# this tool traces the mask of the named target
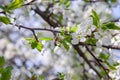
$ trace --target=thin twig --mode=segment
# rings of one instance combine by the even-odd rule
[[[17,26],[15,27],[27,29],[32,31],[35,30],[40,30],[49,31],[53,33],[63,33],[60,31],[51,29],[43,28],[35,28],[25,27],[25,26],[11,23],[9,24],[13,25]],[[100,46],[108,49],[110,48],[111,49],[116,49],[120,50],[120,47],[118,46],[117,46],[107,45],[109,46],[105,45]],[[82,46],[83,45],[84,46],[86,45],[91,46],[97,46],[92,44],[87,44],[84,42],[79,42],[79,44],[77,44]],[[64,34],[69,35],[67,33]]]
[[[10,23],[10,24],[15,26],[19,28],[22,28],[27,29],[32,31],[35,30],[41,30],[48,31],[56,33],[62,33],[60,31],[56,30],[49,29],[45,28],[32,28],[21,25]]]
[[[81,0],[87,2],[87,3],[91,3],[102,2],[107,2],[108,4],[108,1],[106,0],[89,0],[85,1],[87,0]]]
[[[79,47],[79,45],[73,45],[73,47],[78,53],[80,57],[82,57],[89,66],[89,67],[93,69],[100,78],[101,80],[102,76],[100,74],[89,61],[88,59]]]
[[[116,49],[120,50],[120,46],[107,45],[102,45],[100,46],[108,49]],[[93,46],[97,46],[93,44],[88,44],[84,42],[79,42],[79,46],[80,45],[86,46],[84,45]]]
[[[60,27],[60,25],[55,19],[48,15],[51,13],[48,11],[41,11],[37,6],[36,9],[33,9],[35,12],[36,13],[44,19],[50,26],[54,28],[59,27]]]
[[[39,42],[37,35],[36,35],[34,30],[32,30],[34,36],[37,42]]]
[[[1,11],[0,14],[6,14],[6,12],[5,11]]]
[[[37,0],[33,0],[27,3],[22,5],[23,6],[31,5],[32,3],[36,1]]]
[[[105,72],[108,78],[108,79],[113,80],[111,78],[106,71],[105,67],[103,66],[99,60],[89,48],[86,44],[85,46],[86,48],[88,52],[89,52],[99,65],[100,67],[101,65],[101,67]]]

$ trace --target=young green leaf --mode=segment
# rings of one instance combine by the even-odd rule
[[[44,80],[44,76],[42,75],[40,75],[39,78],[40,80]]]
[[[37,47],[37,43],[35,39],[33,38],[26,38],[26,40],[27,40],[30,45],[31,43],[31,48],[33,49]]]
[[[0,16],[0,22],[2,22],[6,24],[9,24],[10,23],[10,19],[9,18],[4,16]]]
[[[72,36],[68,35],[70,36],[64,36],[63,42],[64,41],[70,43],[71,43]]]
[[[13,2],[12,2],[7,6],[5,10],[8,11],[9,10],[13,10],[18,8],[22,6],[23,2],[23,0],[13,0]]]
[[[107,29],[120,30],[120,26],[119,28],[117,25],[114,24],[116,23],[110,22],[106,24],[101,28],[105,30]]]
[[[42,37],[38,39],[41,40],[48,41],[53,40],[53,38],[47,37]]]
[[[101,70],[100,73],[102,76],[105,76],[106,74],[104,70]]]
[[[11,76],[11,70],[14,68],[10,66],[9,66],[5,68],[1,75],[1,79],[0,80],[10,80]]]
[[[61,24],[63,20],[63,15],[61,14],[55,14],[53,15],[57,20],[58,18],[58,20]]]
[[[111,65],[107,60],[109,59],[110,55],[108,54],[100,53],[98,57],[99,58],[103,60],[105,62],[109,69],[114,70],[116,69],[116,66],[113,65],[115,64]],[[117,65],[116,63],[115,65]]]
[[[119,66],[120,64],[120,63],[116,62],[112,65],[115,66]]]
[[[35,49],[36,48],[38,43],[36,41],[32,41],[31,46],[32,49]]]
[[[100,53],[99,56],[99,58],[103,59],[105,61],[109,59],[110,55],[108,54]]]
[[[29,43],[33,38],[26,38],[26,39]]]
[[[74,26],[70,28],[70,32],[74,33],[74,31],[75,33],[78,28],[78,26]]]
[[[117,0],[109,0],[113,3],[117,2]]]
[[[100,22],[98,14],[93,10],[92,11],[92,15],[91,16],[93,19],[93,24],[97,27],[99,27],[99,22]]]
[[[105,62],[109,68],[109,69],[114,70],[116,70],[116,66],[112,65],[109,65],[111,64],[107,61],[105,61]]]
[[[59,0],[61,1],[58,3],[63,4],[68,8],[70,6],[71,2],[68,0]]]
[[[6,7],[2,5],[1,6],[0,4],[0,8],[3,9]]]
[[[59,71],[58,76],[58,77],[60,80],[64,80],[65,74],[61,72],[61,74]]]
[[[86,41],[87,44],[91,44],[95,45],[98,40],[94,38],[88,38]]]
[[[4,70],[4,68],[0,68],[0,75]],[[1,80],[1,79],[0,78],[0,80]]]
[[[3,66],[5,62],[4,57],[0,57],[0,66]]]
[[[42,43],[38,42],[37,45],[36,49],[39,51],[40,51],[44,48],[43,47]]]
[[[62,43],[65,49],[68,50],[69,50],[69,45],[64,41],[62,41]]]
[[[39,51],[41,51],[43,47],[43,45],[39,42],[35,42],[37,41],[33,38],[26,38],[26,39],[31,46],[32,49],[36,49],[35,48]]]
[[[31,80],[37,80],[37,77],[34,73],[30,79]]]

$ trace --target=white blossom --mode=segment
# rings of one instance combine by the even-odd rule
[[[89,72],[91,74],[96,75],[96,73],[93,69],[89,69],[88,73]]]
[[[102,46],[102,42],[103,41],[99,40],[96,42],[96,46],[101,47]]]
[[[81,37],[80,40],[80,42],[85,42],[86,40],[86,38],[85,37]]]
[[[73,38],[71,42],[73,43],[71,44],[75,44],[74,45],[79,43],[79,40],[77,38]]]
[[[72,44],[78,44],[79,43],[79,39],[76,37],[79,36],[75,33],[72,33],[72,41],[71,39]]]
[[[94,32],[94,36],[96,39],[100,39],[101,38],[98,32]]]

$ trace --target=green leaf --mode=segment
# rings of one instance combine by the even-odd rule
[[[8,11],[9,10],[13,10],[18,8],[22,6],[23,2],[23,0],[13,0],[13,2],[12,2],[7,6],[5,10]]]
[[[72,36],[70,35],[66,36],[65,35],[63,41],[65,41],[69,43],[71,43]]]
[[[93,10],[92,11],[92,15],[91,16],[93,19],[93,24],[97,27],[99,27],[99,21],[100,23],[99,18],[99,17],[97,13]]]
[[[34,40],[31,44],[32,49],[35,49],[36,48],[38,43],[35,41]]]
[[[116,0],[109,0],[114,3],[118,1]]]
[[[37,47],[37,44],[35,39],[33,38],[26,38],[26,40],[27,40],[30,45],[31,43],[31,48],[33,49]]]
[[[32,80],[37,80],[37,76],[35,75],[31,75],[33,76],[29,79]]]
[[[39,76],[40,80],[44,80],[44,76],[42,75]]]
[[[0,57],[0,66],[3,66],[5,62],[4,57]]]
[[[4,68],[0,68],[0,75],[4,70]],[[0,80],[1,80],[1,79],[0,78]]]
[[[1,75],[1,80],[10,80],[11,76],[11,70],[14,69],[10,66],[9,66],[5,68]]]
[[[101,58],[106,64],[109,68],[109,69],[114,70],[116,69],[116,66],[113,65],[115,64],[111,65],[107,60],[109,59],[110,55],[108,54],[100,53],[98,57],[99,58]],[[115,65],[117,65],[116,63]]]
[[[62,25],[63,21],[63,15],[61,14],[55,14],[53,15]]]
[[[116,25],[114,24],[116,23],[110,22],[108,23],[104,25],[103,25],[102,29],[106,30],[107,29],[120,30],[120,27]]]
[[[53,38],[47,37],[43,37],[38,39],[41,40],[48,41],[53,40]]]
[[[55,3],[56,1],[57,0],[52,0],[52,3]]]
[[[58,73],[58,77],[60,80],[64,80],[65,74],[61,72]]]
[[[106,74],[104,70],[101,70],[100,73],[102,76],[105,76]]]
[[[33,49],[37,47],[37,43],[35,39],[33,38],[26,38],[26,40],[27,40],[30,45],[31,43],[31,48]]]
[[[71,2],[69,1],[65,3],[66,7],[68,8],[70,6]]]
[[[87,44],[90,44],[95,45],[98,40],[94,38],[88,38],[86,41]]]
[[[39,51],[41,51],[43,49],[43,45],[39,42],[38,41],[36,49]]]
[[[61,30],[61,34],[60,32],[61,36],[65,36],[65,32],[62,28]]]
[[[116,66],[110,65],[110,63],[106,61],[105,62],[110,69],[112,70],[116,70]]]
[[[69,50],[69,42],[71,45],[71,40],[72,38],[71,37],[73,36],[69,35],[65,36],[67,35],[63,35],[64,39],[63,38],[60,42],[64,47],[66,50]]]
[[[6,69],[8,71],[10,71],[14,68],[11,66],[7,66]]]
[[[9,24],[10,23],[10,19],[9,18],[4,16],[0,16],[0,22],[2,22],[6,24]]]
[[[119,66],[120,64],[120,63],[116,62],[112,65],[115,66]]]
[[[34,49],[36,48],[38,51],[41,51],[43,47],[43,45],[39,42],[38,42],[33,38],[26,38],[26,40],[27,40],[30,45],[31,43],[31,48]]]
[[[61,1],[58,3],[63,4],[68,8],[70,6],[71,2],[68,0],[59,0]]]
[[[85,2],[89,2],[89,0],[84,0]]]
[[[78,27],[77,25],[75,26],[74,26],[70,28],[70,32],[72,32],[73,33],[77,31]]]
[[[100,53],[98,57],[104,60],[105,61],[109,59],[110,55],[108,54]]]
[[[62,41],[62,43],[65,49],[68,50],[69,50],[69,45],[64,41]]]
[[[0,5],[0,8],[2,9],[6,8],[2,5]]]
[[[25,39],[29,42],[31,42],[33,38],[27,38]]]

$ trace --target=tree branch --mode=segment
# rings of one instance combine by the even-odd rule
[[[1,11],[0,14],[6,14],[6,12],[5,11]]]
[[[86,48],[88,52],[89,52],[99,65],[100,67],[101,65],[101,67],[105,72],[108,78],[108,79],[113,80],[111,78],[106,71],[105,67],[102,65],[100,61],[89,48],[86,44],[85,46]]]
[[[10,23],[10,24],[15,26],[19,28],[19,29],[22,28],[33,31],[34,30],[40,30],[49,31],[55,33],[62,33],[60,31],[56,30],[49,29],[45,28],[32,28],[21,25]]]
[[[22,28],[27,29],[31,31],[36,30],[40,30],[49,31],[53,33],[63,33],[60,31],[51,29],[41,28],[35,28],[25,27],[25,26],[11,23],[10,24],[15,26],[19,28],[19,29]],[[109,46],[105,45],[100,46],[108,49],[116,49],[120,50],[120,46],[116,46],[108,45]],[[92,44],[87,44],[84,42],[79,42],[78,46],[79,45],[84,46],[86,45],[91,46],[97,46]],[[64,33],[67,35],[69,34]]]
[[[37,42],[39,42],[37,35],[36,35],[34,30],[32,30],[34,36]]]
[[[37,0],[33,0],[27,3],[22,5],[23,6],[31,5],[32,3],[36,1]]]
[[[37,6],[36,9],[33,9],[36,13],[44,19],[48,24],[54,28],[56,27],[60,27],[60,25],[54,18],[49,16],[50,14],[50,12],[48,11],[41,11]]]
[[[93,69],[100,78],[101,80],[102,76],[100,74],[89,61],[82,51],[79,47],[79,45],[73,45],[73,47],[78,53],[80,57],[82,57],[89,66],[89,67]]]
[[[120,50],[120,46],[116,46],[108,45],[109,46],[106,45],[102,45],[100,46],[108,49],[116,49]],[[79,46],[80,45],[86,46],[84,45],[93,46],[97,46],[93,44],[87,44],[84,42],[79,42]]]

